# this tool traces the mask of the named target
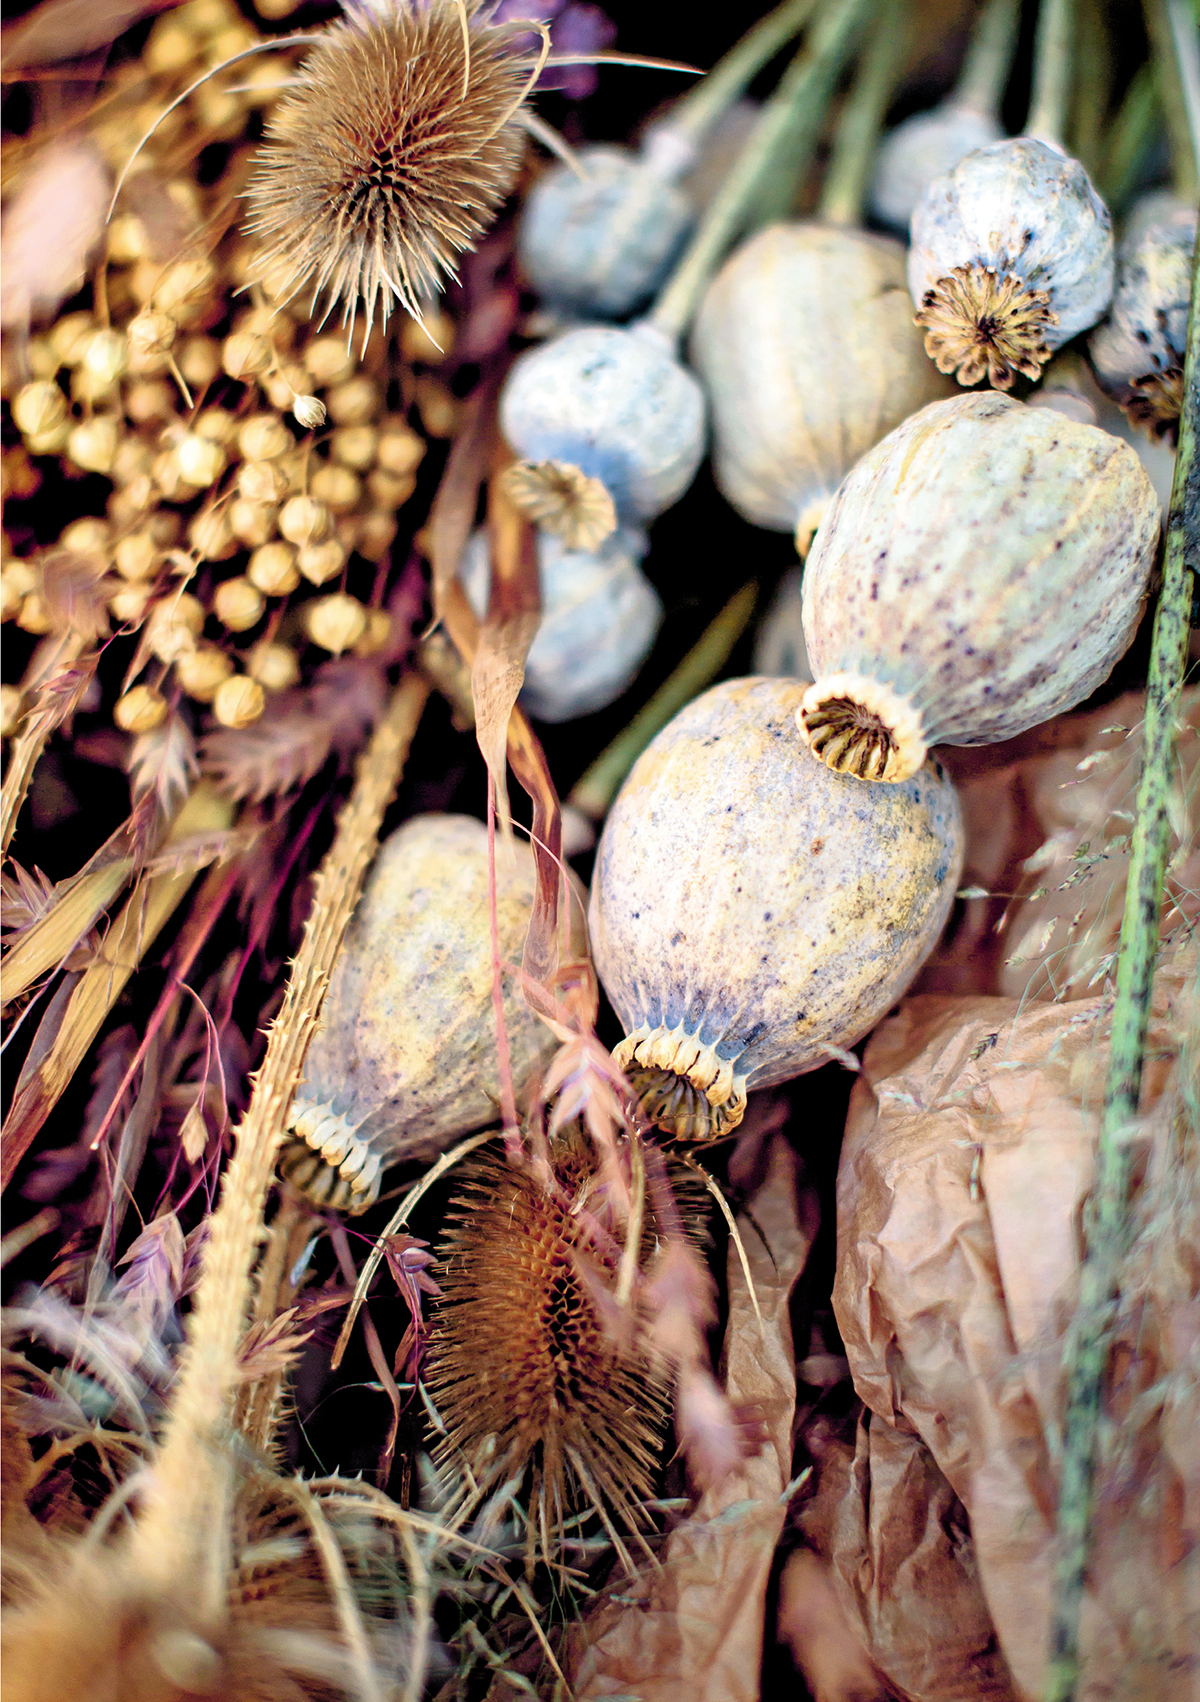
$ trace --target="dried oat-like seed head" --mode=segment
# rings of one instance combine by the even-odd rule
[[[454,269],[455,258],[478,239],[514,182],[523,147],[518,115],[529,83],[529,64],[513,51],[513,31],[483,21],[479,0],[430,0],[425,6],[365,7],[333,26],[300,68],[300,87],[283,98],[268,126],[267,141],[247,192],[252,214],[247,228],[263,245],[257,271],[286,266],[290,272],[287,299],[303,291],[327,298],[327,313],[342,304],[345,323],[351,324],[361,301],[368,333],[378,310],[385,320],[396,302],[418,318],[420,305]]]

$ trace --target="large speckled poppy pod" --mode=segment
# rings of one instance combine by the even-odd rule
[[[812,761],[793,736],[804,684],[793,680],[755,677],[723,682],[691,703],[654,739],[634,766],[609,814],[597,853],[589,920],[596,969],[627,1034],[613,1054],[627,1072],[648,1120],[679,1139],[713,1139],[738,1126],[749,1092],[815,1069],[863,1036],[899,997],[940,935],[953,901],[962,855],[962,828],[954,786],[933,762],[897,787],[867,788]]]
[[[360,1212],[377,1196],[381,1173],[390,1164],[432,1154],[496,1118],[500,1094],[492,1000],[487,831],[474,817],[428,814],[407,821],[382,845],[338,960],[288,1122],[298,1138],[284,1154],[284,1173],[320,1203]],[[496,848],[497,920],[501,960],[519,963],[535,890],[535,865],[530,847],[519,841]],[[503,1008],[518,1095],[548,1060],[558,1043],[548,1027],[529,1011],[512,976],[505,976]],[[581,896],[576,888],[571,901],[582,948]]]
[[[832,767],[863,780],[902,781],[919,769],[931,744],[984,744],[1007,739],[1079,703],[1104,681],[1134,636],[1144,603],[1160,525],[1159,501],[1132,447],[1096,427],[983,391],[932,404],[903,423],[863,458],[843,482],[813,544],[803,582],[803,632],[815,682],[805,694],[798,725],[815,754]]]

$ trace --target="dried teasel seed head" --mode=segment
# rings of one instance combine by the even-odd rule
[[[273,504],[254,501],[240,496],[230,505],[229,512],[230,527],[233,534],[239,541],[253,548],[268,542],[276,533],[277,510]]]
[[[156,574],[161,560],[161,552],[149,528],[130,533],[118,541],[114,550],[114,563],[118,573],[123,579],[133,582],[149,580]]]
[[[294,446],[294,438],[277,414],[262,413],[251,416],[242,423],[237,434],[238,447],[246,461],[269,461],[286,453]]]
[[[265,599],[257,587],[245,576],[237,576],[221,583],[214,590],[212,602],[213,611],[229,631],[238,632],[247,630],[254,626],[262,616],[265,608]]]
[[[113,718],[117,726],[126,732],[139,733],[151,731],[162,723],[167,713],[167,703],[162,694],[154,688],[143,683],[132,687],[114,706]]]
[[[324,405],[317,397],[310,394],[297,394],[291,404],[293,415],[301,426],[307,430],[319,428],[325,424],[327,411]]]
[[[338,576],[344,568],[347,557],[346,548],[338,538],[330,538],[317,543],[300,546],[296,558],[296,564],[303,577],[313,584],[319,586]]]
[[[297,551],[292,545],[281,540],[276,540],[262,545],[252,552],[247,568],[247,577],[256,588],[268,596],[287,596],[300,584],[300,572],[297,565]]]
[[[65,451],[70,459],[83,470],[108,475],[111,471],[115,460],[120,434],[116,416],[98,414],[91,419],[82,421],[69,432]]]
[[[507,496],[533,522],[563,540],[570,550],[594,551],[617,529],[615,504],[605,485],[573,464],[555,460],[517,461],[501,474],[501,486]]]
[[[234,672],[233,662],[218,646],[206,643],[198,646],[195,651],[178,658],[174,666],[175,677],[182,690],[194,700],[207,703],[212,701],[219,688]]]
[[[280,510],[278,524],[281,535],[291,543],[302,545],[318,542],[328,536],[332,528],[330,512],[325,504],[309,496],[299,495],[288,500]]]
[[[181,656],[192,652],[196,648],[197,638],[203,628],[206,611],[197,598],[187,592],[166,598],[155,605],[146,623],[146,640],[151,653],[163,663],[173,663]]]
[[[1058,323],[1057,316],[1049,309],[1050,293],[1027,287],[1017,275],[999,275],[994,268],[975,264],[960,266],[925,292],[915,322],[926,329],[925,348],[941,372],[957,375],[959,383],[971,386],[986,377],[994,388],[1009,391],[1018,373],[1036,380],[1052,352],[1044,338],[1045,329]]]
[[[22,717],[22,694],[17,686],[6,683],[0,686],[0,737],[9,738],[16,730]]]
[[[67,420],[67,404],[65,396],[57,384],[49,380],[36,380],[23,386],[12,400],[11,408],[13,420],[19,430],[27,437],[36,437],[53,431]]]
[[[359,10],[327,30],[321,43],[303,62],[299,88],[282,98],[268,127],[267,140],[248,188],[252,230],[263,244],[263,267],[282,262],[291,268],[291,294],[309,290],[352,319],[361,301],[368,331],[378,310],[385,319],[396,301],[414,315],[486,227],[515,180],[522,152],[519,114],[529,79],[527,62],[514,52],[512,30],[484,22],[477,1],[430,0],[425,6]]]
[[[300,676],[299,661],[294,651],[286,645],[276,642],[264,640],[252,647],[246,657],[246,666],[248,674],[268,691],[276,692],[284,690],[296,684]]]
[[[348,513],[358,505],[362,489],[361,482],[355,473],[347,467],[333,463],[328,463],[316,469],[311,478],[310,487],[313,498],[323,503],[334,514]]]
[[[357,600],[345,593],[337,593],[315,600],[305,606],[306,629],[309,637],[315,644],[337,655],[355,645],[363,635],[367,626],[367,611]]]
[[[273,357],[271,345],[265,337],[254,333],[238,332],[227,337],[222,348],[222,365],[227,375],[238,380],[244,380],[265,372],[271,366]]]
[[[265,707],[266,699],[264,689],[260,683],[243,675],[234,675],[219,686],[212,701],[213,714],[221,725],[235,729],[248,726],[260,718]]]
[[[223,446],[196,432],[189,432],[183,436],[174,448],[174,455],[182,477],[196,488],[201,489],[211,485],[221,476],[226,464],[226,456]]]

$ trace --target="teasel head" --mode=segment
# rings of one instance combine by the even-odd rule
[[[567,1518],[588,1504],[598,1513],[622,1561],[633,1567],[613,1519],[637,1536],[639,1504],[649,1496],[669,1404],[667,1384],[635,1346],[621,1346],[607,1317],[627,1225],[620,1220],[588,1140],[572,1125],[550,1148],[550,1175],[508,1164],[498,1145],[464,1168],[440,1251],[438,1273],[442,1296],[432,1333],[426,1380],[447,1432],[438,1457],[441,1468],[468,1467],[482,1500],[516,1479],[522,1482],[529,1555],[555,1560]],[[646,1265],[655,1245],[653,1216],[648,1209],[642,1227],[640,1263]]]
[[[456,257],[475,243],[514,184],[523,146],[522,109],[540,65],[519,50],[531,26],[490,23],[484,0],[382,0],[348,6],[345,18],[329,27],[300,68],[297,87],[282,99],[267,128],[267,137],[246,194],[252,214],[247,228],[262,244],[257,269],[283,301],[305,291],[326,300],[326,316],[340,304],[350,327],[361,302],[368,332],[378,311],[385,321],[396,302],[419,319],[422,305],[454,271]]]

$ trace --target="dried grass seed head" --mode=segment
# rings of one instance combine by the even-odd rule
[[[396,2],[357,7],[331,29],[302,65],[299,88],[284,97],[268,127],[266,143],[247,192],[252,215],[248,227],[262,244],[258,270],[287,269],[287,298],[311,289],[313,305],[324,295],[327,315],[342,303],[344,322],[351,327],[361,301],[368,335],[378,310],[385,320],[396,302],[418,318],[422,299],[434,294],[461,254],[478,239],[514,183],[523,147],[519,116],[532,67],[515,49],[513,30],[484,21],[479,0],[431,0],[419,7]]]

